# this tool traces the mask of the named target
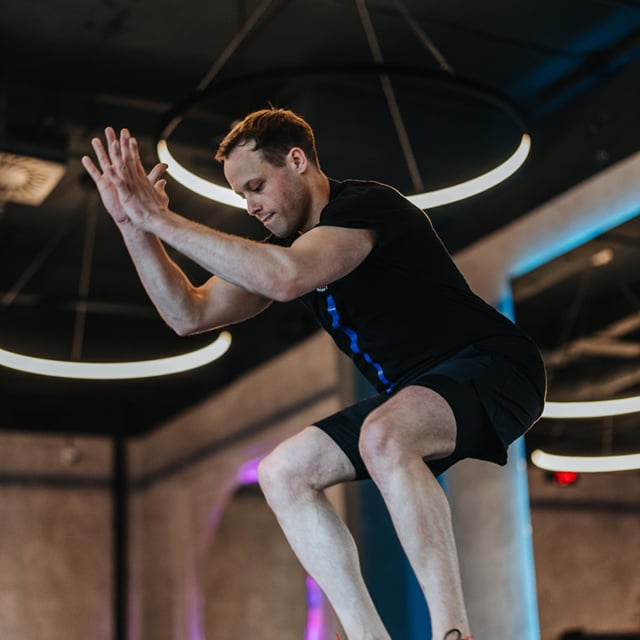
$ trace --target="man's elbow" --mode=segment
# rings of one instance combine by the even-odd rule
[[[306,286],[304,274],[295,273],[282,274],[278,277],[271,280],[271,291],[269,297],[273,300],[279,302],[289,302],[297,299],[309,291],[307,284]]]
[[[181,337],[187,337],[202,332],[204,329],[196,319],[182,314],[181,316],[175,317],[164,316],[165,322],[174,333]]]
[[[295,283],[289,282],[285,282],[274,288],[270,298],[277,302],[290,302],[297,299],[306,292],[299,286]]]
[[[175,325],[169,325],[172,330],[180,337],[186,337],[192,335],[198,332],[191,327],[181,324]]]

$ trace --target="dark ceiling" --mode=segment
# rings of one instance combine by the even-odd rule
[[[440,187],[481,173],[516,148],[521,117],[533,139],[532,153],[520,172],[489,193],[430,211],[435,226],[453,253],[640,149],[640,2],[617,0],[504,0],[432,2],[412,0],[222,0],[211,2],[160,0],[22,0],[5,5],[0,16],[1,69],[0,152],[60,162],[66,172],[51,194],[38,206],[22,204],[16,188],[16,158],[0,160],[0,348],[59,359],[108,360],[166,356],[194,348],[212,337],[177,338],[160,322],[141,288],[118,235],[81,168],[80,155],[90,152],[89,139],[107,125],[129,127],[140,140],[147,165],[155,163],[154,140],[170,115],[180,114],[180,124],[171,135],[172,147],[188,167],[222,182],[220,170],[212,160],[214,148],[231,123],[249,111],[270,104],[297,109],[315,126],[323,168],[330,176],[376,178],[408,192]],[[514,283],[517,319],[543,347],[549,363],[551,399],[594,399],[639,393],[638,357],[640,294],[638,246],[640,225],[635,219]],[[141,434],[317,329],[298,303],[273,306],[264,316],[233,328],[233,347],[220,361],[193,372],[143,381],[99,382],[51,379],[0,368],[0,391],[3,409],[0,427],[5,430]],[[640,450],[633,417],[588,421],[579,429],[556,420],[541,424],[529,441],[565,451],[587,452]],[[206,200],[171,182],[168,188],[174,210],[229,232],[261,239],[263,229],[241,212]],[[419,171],[412,176],[374,62],[385,63]],[[581,338],[591,343],[623,318],[631,323],[613,336],[617,347],[573,349]],[[195,282],[207,275],[176,256]],[[610,262],[596,268],[592,255],[610,249]],[[209,71],[212,75],[207,91],[193,92]],[[372,31],[379,46],[379,55],[371,47]]]

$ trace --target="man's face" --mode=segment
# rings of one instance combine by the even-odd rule
[[[254,142],[250,143],[232,149],[224,164],[224,174],[232,189],[246,200],[247,210],[249,214],[255,217],[276,236],[284,238],[308,230],[309,208],[310,197],[294,154],[290,153],[285,159],[285,163],[282,167],[275,166],[266,161],[260,151],[253,151]]]

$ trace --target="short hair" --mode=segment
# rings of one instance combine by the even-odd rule
[[[216,161],[222,162],[228,158],[230,154],[236,147],[244,145],[251,141],[255,142],[254,150],[260,150],[265,160],[275,166],[284,166],[285,158],[291,148],[298,147],[302,149],[313,164],[319,168],[319,163],[313,130],[309,124],[301,117],[290,110],[272,107],[268,109],[259,110],[251,113],[233,127],[221,142],[215,156]]]

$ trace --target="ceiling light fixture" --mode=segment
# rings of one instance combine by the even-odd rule
[[[224,187],[203,178],[195,174],[179,163],[169,150],[167,141],[163,139],[157,143],[157,153],[160,161],[168,165],[167,173],[175,180],[183,186],[195,193],[209,199],[226,205],[243,209],[246,207],[246,203],[241,197],[228,187]]]
[[[605,417],[621,415],[633,413],[640,411],[640,396],[635,396],[627,398],[610,400],[580,402],[546,402],[542,417],[547,418],[572,419]]]
[[[35,375],[63,378],[95,380],[112,380],[157,377],[186,371],[209,364],[222,356],[229,348],[232,336],[227,332],[221,332],[214,341],[204,347],[182,354],[168,357],[137,361],[107,362],[89,362],[81,360],[86,318],[91,306],[81,301],[76,306],[70,360],[58,360],[26,355],[0,348],[0,366]],[[49,240],[46,245],[27,267],[12,287],[0,298],[0,310],[4,311],[11,306],[24,288],[57,246],[66,233],[66,226]],[[95,239],[97,212],[95,208],[84,206],[83,210],[90,209],[86,219],[85,239],[80,272],[78,295],[80,300],[88,299],[89,286]]]
[[[409,200],[422,209],[432,208],[452,203],[477,195],[498,185],[516,172],[524,163],[529,153],[531,145],[531,140],[529,134],[523,133],[518,148],[508,159],[493,169],[477,177],[449,187],[429,192],[420,193],[409,197]]]
[[[410,201],[421,209],[434,208],[472,197],[492,188],[505,180],[518,170],[526,160],[530,150],[531,140],[529,134],[523,133],[518,148],[508,159],[493,169],[477,177],[446,188],[416,194],[408,197]],[[157,152],[159,160],[168,165],[167,173],[181,185],[202,196],[225,205],[244,209],[246,205],[245,201],[231,189],[224,187],[199,176],[186,168],[169,151],[167,139],[160,139],[157,144]]]
[[[585,473],[624,471],[640,469],[640,454],[633,454],[610,456],[565,456],[550,454],[541,450],[534,450],[531,455],[531,460],[533,464],[542,469],[555,472],[562,471]]]
[[[32,374],[63,378],[95,380],[120,380],[125,379],[158,377],[183,372],[206,365],[220,358],[228,349],[231,343],[231,335],[226,331],[221,333],[213,342],[202,348],[176,356],[139,361],[119,362],[82,362],[55,360],[28,356],[0,349],[0,366]]]
[[[614,257],[614,253],[613,249],[609,248],[605,248],[593,254],[590,259],[591,263],[594,267],[598,267],[603,266],[610,263]]]
[[[267,81],[275,81],[275,86],[292,79],[317,78],[324,81],[341,76],[350,78],[368,75],[378,78],[400,146],[403,152],[415,194],[408,199],[422,209],[439,207],[474,196],[498,185],[518,170],[525,161],[530,151],[531,141],[519,110],[510,99],[490,88],[474,81],[457,76],[430,39],[400,2],[400,10],[411,29],[438,63],[439,68],[386,64],[365,2],[361,0],[355,0],[371,52],[373,62],[368,64],[343,64],[338,67],[326,66],[264,70],[221,80],[216,78],[227,62],[255,28],[273,1],[263,0],[223,50],[191,94],[174,105],[162,119],[156,139],[156,149],[159,160],[168,165],[167,173],[179,183],[201,196],[232,207],[245,208],[245,202],[230,189],[195,174],[180,163],[169,149],[169,139],[189,109],[209,95],[238,87],[242,88]],[[519,132],[515,151],[493,169],[473,178],[445,188],[425,192],[408,132],[391,81],[399,77],[427,82],[443,87],[452,94],[461,94],[466,102],[471,99],[485,106],[490,105],[512,122]],[[275,96],[264,95],[264,101],[273,100]]]

